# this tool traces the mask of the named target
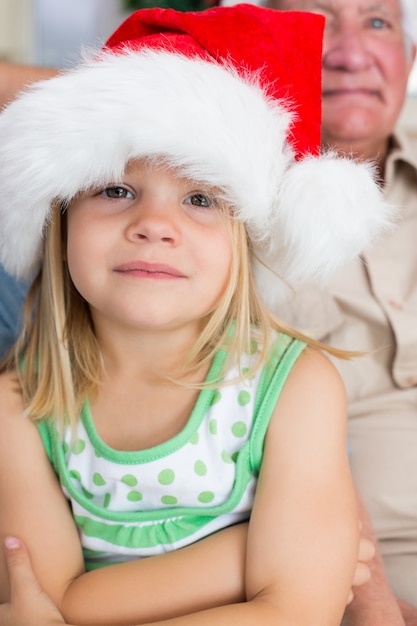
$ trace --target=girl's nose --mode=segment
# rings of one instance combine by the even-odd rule
[[[132,207],[132,211],[129,217],[129,223],[126,230],[126,235],[131,241],[138,242],[161,243],[174,245],[180,241],[180,231],[179,227],[178,210],[169,202],[141,201],[137,206]]]

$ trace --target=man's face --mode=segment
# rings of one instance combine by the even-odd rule
[[[269,7],[284,10],[301,10],[324,14],[326,21],[323,49],[323,108],[322,143],[334,145],[343,150],[357,152],[367,157],[386,152],[387,137],[392,133],[404,102],[408,76],[412,66],[415,50],[405,39],[401,22],[401,12],[399,0],[269,0]]]

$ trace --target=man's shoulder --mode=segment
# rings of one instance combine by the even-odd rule
[[[321,288],[316,285],[303,285],[289,298],[284,302],[280,304],[279,308],[276,312],[277,316],[286,324],[304,333],[308,336],[318,340],[322,340],[328,335],[343,324],[343,314],[338,305],[330,287],[326,288]]]

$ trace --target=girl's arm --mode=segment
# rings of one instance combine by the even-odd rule
[[[351,582],[357,553],[357,520],[346,454],[345,433],[345,405],[344,390],[337,373],[328,360],[318,353],[309,350],[299,359],[284,389],[269,429],[262,472],[250,526],[246,567],[246,589],[249,602],[235,603],[159,622],[176,625],[221,623],[243,625],[257,623],[326,625],[339,624]],[[141,620],[128,622],[122,616],[125,604],[123,600],[101,595],[97,613],[86,621],[78,611],[76,597],[84,598],[84,608],[89,608],[80,580],[66,592],[72,595],[71,607],[66,607],[66,620],[75,623],[118,624],[137,623]],[[203,564],[207,580],[221,580],[224,574],[224,553],[213,549],[211,560]],[[108,621],[108,606],[117,601],[116,621]],[[139,578],[132,592],[141,593],[141,583]],[[19,535],[25,540],[31,537],[30,529]],[[42,587],[51,593],[50,588],[41,580]],[[178,582],[179,576],[173,577],[171,586]],[[163,596],[158,594],[158,609]],[[184,604],[183,613],[190,612]],[[196,585],[197,595],[202,590]]]
[[[82,574],[84,570],[83,558],[77,532],[67,503],[45,453],[37,428],[23,413],[23,404],[16,377],[10,373],[0,375],[0,513],[0,536],[2,540],[8,535],[17,535],[26,543],[31,554],[35,573],[44,588],[58,606],[71,580]],[[8,600],[9,595],[9,585],[4,556],[0,552],[0,602]]]
[[[1,375],[0,380],[0,427],[2,435],[0,441],[0,540],[9,535],[18,536],[27,545],[39,583],[61,610],[68,607],[79,616],[83,624],[90,620],[100,626],[114,617],[115,623],[120,622],[127,616],[143,622],[196,611],[215,606],[244,600],[244,567],[246,548],[247,524],[242,524],[218,533],[187,548],[164,555],[112,566],[86,574],[78,535],[70,510],[46,455],[36,426],[23,415],[22,401],[16,379],[11,375]],[[0,603],[9,599],[9,585],[4,556],[0,549]],[[222,567],[213,578],[212,573],[218,563],[218,553],[222,554]]]
[[[11,584],[11,595],[10,602],[0,605],[0,625],[5,626],[53,626],[61,626],[65,624],[64,619],[55,606],[41,588],[34,575],[31,565],[30,558],[24,545],[17,538],[8,538],[6,553]],[[365,562],[374,555],[369,549],[369,544],[361,539],[360,555],[362,552]],[[363,563],[358,562],[359,570],[363,569]],[[361,579],[366,578],[361,570],[359,577]],[[363,621],[359,620],[354,624],[362,625]]]

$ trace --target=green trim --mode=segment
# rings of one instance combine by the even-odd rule
[[[110,524],[83,516],[75,516],[75,520],[77,524],[82,530],[85,535],[105,541],[112,545],[134,549],[146,549],[176,543],[190,537],[213,520],[213,516],[202,515],[200,509],[200,514],[192,516],[188,515],[184,518],[178,519],[169,519],[161,523],[148,526],[144,529],[140,526],[133,524],[129,526],[122,524]]]
[[[60,437],[53,423],[49,423],[49,437],[51,441],[48,445],[52,448],[54,463],[62,485],[73,499],[89,513],[104,520],[119,522],[143,522],[169,519],[175,516],[179,517],[192,515],[201,516],[202,506],[190,507],[171,507],[161,510],[122,512],[106,510],[90,501],[87,494],[79,492],[72,481],[65,463],[65,455]],[[128,452],[123,452],[112,449],[100,439],[92,421],[90,412],[83,412],[83,424],[92,443],[100,455],[114,462],[121,463],[144,463],[167,455],[188,443],[199,427],[216,393],[217,389],[204,389],[200,393],[193,411],[189,420],[183,431],[169,441],[148,450]],[[252,476],[249,470],[249,440],[239,453],[236,463],[236,477],[232,493],[228,501],[220,505],[203,507],[205,516],[216,516],[230,512],[238,505],[246,487]],[[207,382],[218,380],[222,375],[227,352],[221,349],[215,356],[207,378]]]
[[[81,419],[92,444],[100,456],[115,463],[124,464],[144,464],[168,456],[188,443],[201,424],[213,400],[216,389],[203,389],[199,395],[188,422],[180,433],[168,441],[149,449],[138,451],[122,451],[116,450],[106,445],[99,436],[92,420],[89,402],[85,402],[81,415]],[[208,383],[222,378],[227,352],[221,349],[216,354],[206,379]]]
[[[85,494],[78,491],[70,477],[65,462],[63,450],[59,443],[58,434],[52,431],[53,445],[56,453],[59,477],[62,485],[73,499],[89,513],[104,520],[119,522],[135,523],[167,520],[174,517],[193,516],[201,516],[202,506],[190,507],[170,507],[165,509],[157,510],[123,512],[107,510],[93,503]],[[222,504],[204,508],[204,515],[215,517],[233,511],[239,503],[248,483],[252,478],[252,474],[249,468],[249,439],[240,451],[236,463],[236,478],[230,498]]]
[[[90,557],[84,555],[84,563],[86,572],[88,572],[104,568],[109,566],[110,565],[120,564],[124,562],[122,559],[118,561],[104,562],[106,561],[92,561],[91,562]]]
[[[261,465],[264,440],[270,419],[281,391],[290,371],[307,344],[279,333],[271,351],[270,361],[263,368],[255,401],[253,425],[251,436],[237,455],[235,477],[232,492],[228,500],[218,506],[172,507],[160,510],[124,512],[111,511],[95,504],[88,498],[88,494],[80,493],[75,486],[66,466],[64,447],[54,422],[50,420],[37,424],[45,447],[63,486],[67,491],[69,496],[89,514],[100,519],[94,520],[79,514],[75,519],[86,535],[103,538],[111,537],[111,544],[148,547],[178,541],[202,528],[214,518],[235,511],[250,481],[255,478]],[[98,437],[89,410],[83,411],[83,423],[92,442],[101,456],[118,463],[143,463],[166,456],[189,442],[199,427],[215,397],[217,389],[206,389],[201,391],[189,421],[183,431],[169,441],[149,450],[134,452],[120,452],[109,447]],[[218,351],[207,378],[208,382],[218,379],[222,374],[227,352]],[[145,531],[138,527],[124,528],[123,523],[136,524],[161,521]]]
[[[271,353],[271,358],[264,368],[259,384],[254,410],[254,417],[252,433],[250,440],[250,469],[259,475],[263,455],[264,442],[269,423],[281,392],[296,361],[305,348],[307,343],[292,338],[287,335],[280,334]]]
[[[54,427],[50,420],[44,419],[36,422],[37,427],[43,443],[48,458],[57,473],[57,467],[55,462],[52,438],[51,435],[51,431]]]

